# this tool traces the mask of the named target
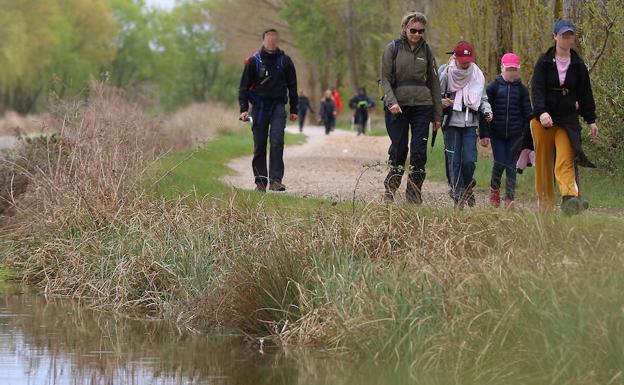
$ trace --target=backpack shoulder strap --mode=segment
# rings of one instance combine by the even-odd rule
[[[255,60],[256,66],[256,71],[259,75],[261,71],[260,70],[264,63],[261,58],[260,53],[260,51],[257,51],[253,56]]]
[[[401,43],[402,39],[398,38],[393,41],[392,62],[392,85],[393,87],[396,82],[396,58],[397,58]]]

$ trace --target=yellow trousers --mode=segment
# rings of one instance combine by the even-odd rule
[[[574,164],[575,153],[565,128],[554,125],[550,128],[546,128],[536,119],[531,120],[531,129],[533,137],[535,149],[535,186],[538,199],[539,208],[543,210],[548,210],[554,207],[555,201],[554,180],[556,177],[559,187],[559,191],[562,196],[578,196],[579,193],[576,181],[576,176]]]

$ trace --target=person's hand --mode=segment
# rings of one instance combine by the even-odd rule
[[[398,114],[402,113],[402,111],[399,105],[400,104],[393,104],[389,109],[389,111],[393,114]]]
[[[247,111],[241,113],[239,119],[242,121],[247,121],[249,117],[249,112]]]
[[[440,129],[441,127],[441,122],[439,121],[435,121],[433,127],[434,131],[436,131]]]
[[[551,117],[549,113],[545,112],[541,114],[539,118],[540,122],[544,127],[548,128],[553,126],[553,122]]]
[[[333,115],[334,117],[337,116],[337,111],[333,111]]]
[[[487,148],[489,147],[490,143],[490,138],[481,138],[480,141],[481,146]]]
[[[491,113],[486,113],[485,115],[485,119],[488,123],[492,122],[493,118],[493,113],[489,112]]]
[[[298,115],[296,114],[290,114],[290,117],[289,118],[291,122],[293,122],[297,121],[298,117]]]
[[[445,98],[443,100],[442,98],[442,103],[445,108],[450,106],[454,104],[454,100],[453,99]]]
[[[599,135],[599,132],[598,127],[596,123],[591,123],[593,124],[590,124],[591,135],[592,139],[597,139]]]

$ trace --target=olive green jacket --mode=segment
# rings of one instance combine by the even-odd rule
[[[440,94],[440,84],[437,73],[437,66],[432,51],[428,56],[426,50],[430,49],[424,39],[412,50],[406,38],[402,38],[399,47],[395,62],[396,70],[393,83],[392,65],[393,57],[394,41],[390,42],[384,49],[381,66],[381,84],[384,94],[384,102],[387,107],[397,104],[401,106],[415,106],[432,105],[434,109],[434,121],[441,122],[442,112],[442,106]]]

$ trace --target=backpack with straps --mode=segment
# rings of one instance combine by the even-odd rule
[[[403,38],[398,38],[393,40],[392,57],[392,63],[391,80],[390,84],[393,89],[396,88],[396,60]],[[427,64],[428,68],[431,64],[432,57],[433,55],[431,50],[428,44],[425,41],[424,44],[425,51]],[[381,86],[381,78],[378,81],[379,86]],[[383,95],[380,99],[383,101],[384,97]],[[428,77],[426,81],[429,81]]]
[[[396,60],[403,38],[398,38],[393,41],[392,60],[392,79],[391,83],[392,88],[395,88],[396,82]],[[431,49],[427,43],[423,41],[426,56],[427,66],[428,67],[431,65],[432,55]]]
[[[258,85],[263,85],[272,75],[268,72],[278,71],[282,71],[284,68],[284,56],[283,54],[278,57],[277,64],[269,67],[262,59],[259,50],[252,55],[252,56],[247,59],[247,62],[253,57],[255,60],[256,73],[257,77],[257,81],[252,87],[254,88]]]

